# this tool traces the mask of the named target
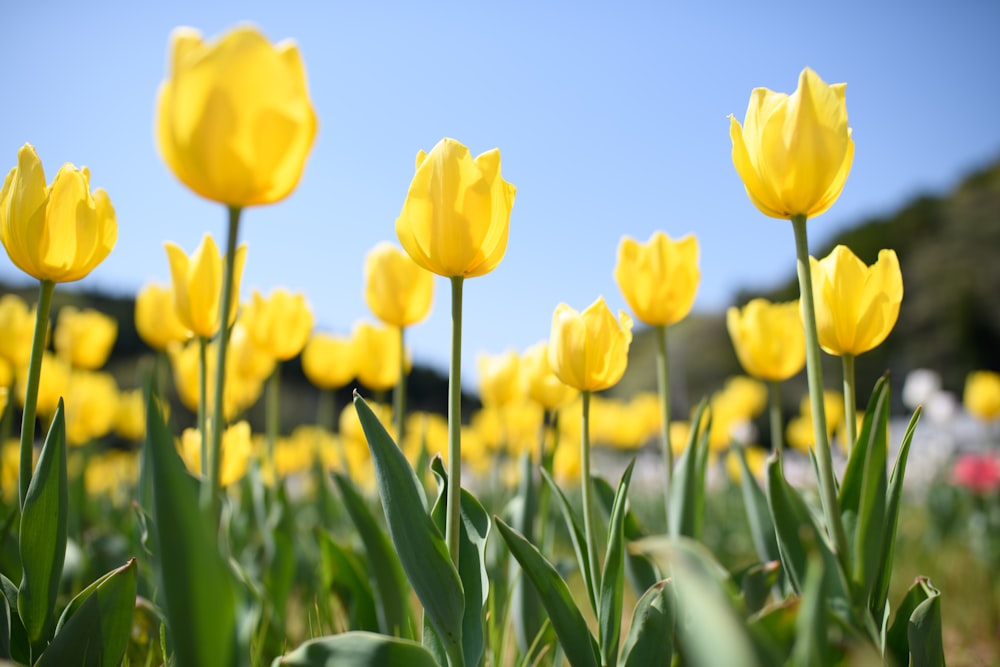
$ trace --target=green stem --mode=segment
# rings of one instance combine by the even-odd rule
[[[783,457],[783,443],[781,403],[780,394],[780,381],[769,381],[768,386],[769,410],[769,423],[771,434],[771,442],[772,450],[778,457],[780,461]]]
[[[857,428],[855,382],[855,358],[853,354],[847,353],[842,356],[844,401],[845,409],[845,451],[848,457],[855,444],[857,436],[856,432]]]
[[[207,376],[208,372],[207,365],[207,353],[208,339],[200,335],[198,339],[199,353],[199,387],[198,426],[201,439],[201,447],[200,451],[201,461],[201,480],[208,480],[208,457],[209,441],[207,415]]]
[[[448,482],[446,524],[445,538],[452,561],[457,565],[459,556],[459,533],[461,474],[461,336],[463,276],[451,277],[452,297],[452,319],[451,356],[449,374],[448,417],[449,434],[448,441]]]
[[[848,571],[847,562],[848,554],[846,534],[841,520],[832,465],[832,459],[827,434],[822,373],[813,295],[805,216],[799,215],[791,217],[795,238],[798,276],[806,340],[807,375],[813,423],[821,501],[827,525],[842,566]]]
[[[405,332],[405,327],[398,327],[399,331],[399,378],[393,392],[393,413],[395,425],[395,433],[397,441],[401,447],[404,437],[404,433],[406,402],[406,369],[405,342],[404,338]]]
[[[321,389],[319,395],[317,405],[317,425],[324,429],[330,433],[334,433],[334,426],[336,418],[336,394],[334,389]]]
[[[670,436],[670,400],[667,351],[667,325],[659,325],[655,327],[657,335],[657,380],[662,413],[662,454],[664,466],[664,493],[665,511],[667,531],[669,532],[670,510],[670,492],[672,481],[673,457]]]
[[[280,375],[281,361],[276,361],[274,368],[267,381],[265,415],[265,429],[268,460],[270,464],[274,464],[274,452],[281,429],[280,419],[281,415],[280,402],[280,391],[281,379]]]
[[[211,454],[208,465],[210,485],[203,485],[202,504],[210,508],[213,521],[218,521],[221,489],[221,468],[220,463],[222,434],[224,427],[224,400],[225,368],[230,331],[229,324],[229,314],[234,296],[234,261],[236,252],[241,208],[230,206],[228,210],[228,228],[220,311],[220,323],[213,417],[212,423]]]
[[[592,485],[590,471],[590,442],[589,429],[591,392],[586,390],[581,392],[582,402],[581,472],[581,488],[586,540],[592,590],[591,595],[591,600],[597,600],[597,594],[601,589],[596,542],[596,530],[594,526],[595,519],[592,506]]]
[[[20,446],[19,479],[19,501],[22,511],[33,472],[34,431],[37,405],[37,399],[42,363],[48,328],[48,320],[52,297],[55,287],[55,282],[41,279],[39,287],[39,297],[36,309],[36,319],[29,361],[28,373],[22,419]]]

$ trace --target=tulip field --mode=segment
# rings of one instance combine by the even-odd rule
[[[259,666],[699,666],[974,665],[1000,662],[1000,464],[1000,375],[986,370],[969,375],[963,399],[964,446],[934,453],[934,419],[921,416],[934,379],[908,379],[901,416],[890,399],[903,383],[884,376],[873,388],[855,386],[855,366],[894,329],[904,292],[899,257],[887,247],[870,266],[844,244],[819,259],[810,254],[808,221],[836,205],[855,154],[844,84],[828,84],[807,67],[792,94],[754,88],[743,120],[730,116],[733,165],[759,214],[788,222],[800,298],[781,304],[758,298],[727,311],[726,328],[743,371],[681,415],[670,398],[670,331],[689,316],[700,281],[698,238],[658,232],[644,242],[625,235],[608,265],[631,312],[613,313],[604,300],[554,306],[549,338],[521,352],[481,356],[478,369],[480,410],[463,412],[461,355],[464,281],[486,276],[504,260],[518,188],[503,178],[499,148],[476,155],[452,137],[417,153],[412,181],[400,184],[395,240],[375,245],[364,261],[365,300],[379,322],[339,336],[318,330],[305,294],[279,289],[240,300],[246,249],[241,217],[246,208],[279,203],[297,188],[318,128],[303,61],[294,41],[273,44],[247,24],[211,40],[186,27],[172,33],[167,71],[156,98],[155,143],[170,172],[226,221],[224,240],[207,233],[195,249],[164,240],[170,282],[146,285],[135,297],[134,326],[147,351],[133,386],[120,385],[107,365],[122,322],[98,309],[61,305],[62,284],[82,280],[114,250],[119,231],[111,193],[91,188],[89,169],[66,164],[53,173],[30,142],[23,145],[0,190],[0,237],[11,262],[38,285],[35,300],[5,293],[0,302],[0,665]],[[411,409],[406,331],[428,317],[436,275],[447,279],[452,331],[445,414]],[[306,420],[283,409],[282,367],[299,364],[318,408]],[[609,398],[631,362],[656,367],[657,391]],[[804,370],[809,390],[796,415],[783,411],[782,387]],[[639,334],[656,340],[648,359],[629,352]],[[837,377],[824,379],[823,356],[837,359]]]

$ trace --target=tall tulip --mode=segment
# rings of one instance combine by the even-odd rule
[[[797,270],[807,346],[807,374],[810,398],[815,419],[816,458],[823,513],[837,553],[845,563],[849,546],[840,514],[828,436],[824,428],[823,384],[810,270],[806,221],[827,211],[840,195],[853,162],[854,144],[846,110],[846,84],[827,85],[811,68],[801,71],[796,91],[789,95],[762,88],[753,89],[743,125],[730,115],[730,130],[733,163],[753,204],[766,216],[791,220],[796,244]]]
[[[219,312],[226,315],[235,301],[233,279],[241,213],[244,207],[275,203],[287,197],[298,184],[317,132],[317,118],[308,93],[305,69],[296,45],[291,40],[272,45],[256,28],[244,24],[207,43],[196,30],[181,27],[173,32],[166,80],[159,87],[156,116],[156,140],[161,156],[178,179],[197,194],[226,206],[228,213],[226,255]],[[208,483],[202,486],[202,504],[211,505],[214,517],[218,515],[220,490],[218,456],[214,455],[207,461]],[[223,390],[229,329],[220,327],[220,352],[216,374],[215,414],[223,413]],[[210,441],[212,451],[216,454],[221,446],[223,422],[215,419]]]
[[[0,238],[12,262],[23,271],[39,281],[39,294],[26,383],[20,447],[19,502],[23,505],[33,470],[33,438],[38,387],[52,295],[56,283],[81,280],[107,257],[117,241],[117,223],[114,209],[106,192],[101,189],[90,191],[90,171],[85,167],[78,169],[68,163],[61,167],[51,184],[47,186],[43,166],[32,145],[26,143],[18,152],[18,163],[7,175],[0,191]]]
[[[448,489],[445,536],[452,562],[458,563],[459,506],[461,486],[461,368],[460,364],[461,340],[462,287],[464,279],[484,275],[497,267],[506,252],[510,215],[517,189],[502,178],[499,149],[493,149],[473,158],[467,147],[454,139],[444,138],[428,153],[418,151],[414,173],[400,214],[396,221],[396,232],[402,246],[415,262],[427,270],[450,279],[452,290],[452,350],[449,377],[449,424]]]
[[[516,351],[509,351],[498,355],[481,354],[478,359],[480,382],[480,395],[484,406],[491,406],[502,407],[513,403],[521,399],[524,395],[520,376],[521,370],[520,358]]]
[[[692,308],[700,278],[698,263],[699,247],[696,237],[689,235],[675,242],[662,232],[656,231],[644,245],[629,237],[623,237],[618,248],[618,256],[614,276],[630,308],[638,319],[655,328],[657,336],[657,376],[662,415],[661,448],[664,464],[664,499],[667,504],[666,513],[668,523],[673,460],[670,438],[670,402],[667,345],[667,327],[683,319]]]
[[[171,342],[182,342],[191,336],[191,331],[181,323],[177,313],[172,287],[153,283],[147,285],[140,289],[135,298],[134,322],[138,335],[151,348],[158,351],[164,351]]]
[[[632,339],[632,320],[626,313],[620,312],[617,321],[603,299],[599,298],[581,313],[564,303],[557,306],[553,316],[549,344],[549,363],[556,376],[566,384],[580,391],[582,399],[581,480],[586,539],[590,566],[590,582],[595,592],[601,589],[595,537],[594,518],[592,510],[592,487],[590,477],[590,393],[610,388],[620,380],[627,367],[629,347]]]
[[[883,342],[896,323],[903,295],[902,275],[896,253],[891,250],[880,250],[877,262],[868,268],[847,246],[839,245],[823,260],[810,259],[816,303],[816,314],[819,345],[827,352],[841,357],[842,361],[846,418],[846,444],[849,452],[854,443],[856,430],[855,384],[854,361],[856,356],[872,349]]]
[[[169,242],[164,244],[170,265],[175,312],[179,321],[197,337],[207,339],[212,338],[220,329],[220,297],[223,280],[224,263],[228,258],[223,258],[215,241],[209,234],[205,234],[202,241],[190,257],[176,244]],[[246,253],[246,245],[241,245],[235,252],[233,289],[238,294]],[[238,304],[233,300],[228,310],[227,326],[235,320]]]
[[[335,399],[334,390],[347,385],[357,374],[357,358],[353,337],[318,332],[313,334],[307,342],[301,354],[302,369],[308,380],[322,391],[317,409],[317,420],[320,426],[332,431],[337,410]]]

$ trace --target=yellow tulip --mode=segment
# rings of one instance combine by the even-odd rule
[[[819,344],[827,352],[834,355],[857,355],[869,351],[883,342],[896,323],[903,294],[902,276],[896,253],[891,250],[881,250],[876,263],[869,268],[845,246],[839,244],[827,257],[818,261],[810,257],[815,300]]]
[[[34,308],[29,310],[27,303],[15,294],[5,294],[0,299],[0,355],[15,367],[28,365],[32,343],[35,320]]]
[[[252,449],[251,429],[248,422],[240,421],[227,428],[222,435],[220,454],[220,473],[222,486],[227,486],[240,480],[246,473]],[[189,472],[196,476],[202,475],[201,447],[201,432],[197,429],[188,428],[183,431],[179,444],[178,451]]]
[[[199,344],[190,343],[184,346],[177,344],[171,345],[167,350],[173,371],[174,383],[181,403],[192,412],[197,412],[200,400],[199,367]],[[263,390],[263,378],[241,375],[237,364],[227,364],[224,385],[223,405],[224,417],[228,421],[255,403]],[[218,357],[218,344],[214,341],[206,347],[206,364],[209,369],[216,368]],[[208,373],[206,379],[206,390],[208,398],[215,395],[215,373]],[[206,400],[206,408],[209,416],[213,415],[214,405],[211,400]]]
[[[178,179],[198,195],[234,208],[273,203],[286,198],[297,186],[316,135],[317,118],[309,96],[304,66],[297,46],[291,40],[272,45],[256,28],[244,24],[208,43],[192,28],[177,28],[172,34],[168,73],[157,94],[156,137],[160,154]]]
[[[175,311],[179,321],[198,337],[212,338],[219,328],[223,274],[223,257],[211,236],[206,234],[201,243],[190,257],[176,244],[170,242],[164,243],[170,265]],[[237,248],[234,263],[233,294],[238,294],[245,259],[246,245]],[[232,324],[236,315],[238,300],[233,298],[228,323]]]
[[[68,163],[61,167],[51,185],[47,186],[41,162],[31,144],[26,144],[18,151],[18,165],[9,172],[0,191],[0,238],[12,262],[24,272],[39,280],[59,283],[80,280],[86,276],[107,257],[117,241],[117,225],[115,211],[104,189],[90,190],[90,173],[86,167],[79,169]]]
[[[441,276],[470,278],[483,275],[495,269],[504,256],[508,238],[510,212],[515,198],[516,188],[502,179],[499,149],[492,149],[473,159],[467,147],[454,139],[444,138],[428,154],[423,151],[417,152],[416,172],[410,184],[406,199],[396,223],[396,232],[402,246],[415,262],[426,269]]]
[[[306,344],[314,324],[314,316],[303,294],[293,294],[282,288],[275,288],[266,299],[256,289],[253,293],[251,301],[245,306],[241,319],[256,346],[277,360],[284,361],[291,359],[300,353]]]
[[[1000,373],[989,371],[974,371],[967,376],[964,389],[963,402],[966,409],[969,413],[985,421],[991,421],[1000,416]]]
[[[529,397],[548,411],[554,411],[570,403],[577,395],[577,390],[563,383],[553,372],[549,363],[548,354],[548,341],[540,341],[526,350],[521,359],[522,381]]]
[[[114,426],[118,411],[119,394],[117,384],[112,376],[106,372],[73,371],[69,376],[65,397],[66,440],[72,446],[80,446],[108,434]]]
[[[800,410],[800,416],[792,419],[786,427],[786,438],[790,446],[801,451],[806,452],[815,445],[812,411],[809,397],[805,396],[801,401]],[[844,419],[845,407],[842,395],[832,390],[825,390],[823,395],[827,437],[830,439]]]
[[[347,385],[356,375],[357,361],[353,337],[319,333],[315,333],[307,342],[302,352],[302,369],[309,381],[320,389],[336,389]]]
[[[56,323],[53,342],[56,352],[73,367],[86,370],[93,370],[105,365],[117,337],[118,327],[117,320],[96,310],[90,309],[79,310],[71,306],[66,306],[60,309]]]
[[[373,325],[366,322],[358,322],[353,329],[353,335],[356,357],[357,380],[366,387],[374,391],[383,391],[393,388],[400,380],[400,330],[395,327]]]
[[[114,421],[114,432],[123,439],[139,442],[145,438],[146,412],[144,392],[140,389],[135,389],[120,392],[117,410]]]
[[[784,381],[795,375],[804,368],[806,351],[804,330],[801,318],[799,302],[772,303],[764,299],[753,299],[742,308],[732,307],[727,311],[727,327],[740,363],[749,375],[764,381]]]
[[[756,445],[751,445],[742,448],[750,472],[756,479],[760,480],[764,479],[766,461],[769,454],[768,450]],[[742,480],[742,466],[739,460],[739,455],[735,448],[730,448],[726,456],[725,466],[730,480],[735,484],[740,484]]]
[[[617,321],[601,296],[581,313],[564,304],[560,304],[554,312],[550,336],[549,363],[554,373],[566,384],[581,391],[599,391],[611,387],[620,380],[627,366],[629,345],[632,339],[632,320],[626,313],[620,312]]]
[[[762,88],[753,89],[743,126],[730,114],[730,128],[733,162],[751,200],[760,211],[769,217],[790,219],[794,216],[815,217],[826,211],[839,197],[851,168],[854,152],[854,144],[848,124],[845,97],[846,84],[826,85],[813,70],[806,68],[800,73],[797,91],[789,95]]]
[[[41,415],[50,416],[54,414],[60,398],[66,395],[70,374],[70,368],[68,364],[52,353],[47,352],[43,354],[37,399],[37,414]],[[17,387],[19,404],[23,407],[25,400],[28,367],[17,368]]]
[[[579,484],[581,473],[581,449],[567,440],[561,440],[555,451],[553,461],[553,476],[560,486]]]
[[[410,256],[389,242],[380,242],[367,254],[364,265],[365,283],[365,299],[372,312],[384,323],[395,326],[408,327],[421,321],[428,315],[432,302],[434,275],[415,263]]]
[[[244,323],[244,316],[240,316],[233,325],[229,341],[227,371],[231,365],[232,373],[240,377],[254,379],[262,381],[268,378],[272,373],[276,363],[275,358],[259,347],[253,340]]]
[[[0,387],[0,415],[4,414],[9,401],[9,386],[6,384]]]
[[[177,315],[172,287],[155,284],[149,284],[141,289],[136,296],[134,318],[136,329],[141,339],[154,350],[165,350],[171,342],[183,342],[191,336],[191,331],[181,323]]]
[[[523,395],[520,374],[520,358],[514,350],[498,355],[480,354],[478,361],[480,397],[484,406],[490,406],[503,407],[521,399]]]
[[[618,248],[618,255],[614,276],[624,297],[636,318],[649,325],[671,325],[685,318],[692,308],[700,278],[698,265],[699,247],[697,239],[691,234],[675,242],[664,233],[657,230],[644,245],[629,237],[622,238]]]

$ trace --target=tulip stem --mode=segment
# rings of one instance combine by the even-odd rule
[[[208,339],[203,336],[198,336],[199,356],[199,382],[198,427],[201,440],[200,455],[200,467],[202,480],[208,480],[209,440],[207,414],[207,376],[208,372],[207,365],[207,353]]]
[[[446,524],[445,538],[452,561],[457,565],[459,561],[459,532],[461,477],[461,335],[463,276],[450,277],[452,292],[452,322],[451,355],[449,374],[448,419],[449,434],[448,439],[448,482]]]
[[[856,398],[855,393],[856,386],[855,381],[855,358],[853,354],[845,353],[842,357],[845,416],[845,452],[849,455],[856,442],[857,434]]]
[[[666,514],[666,530],[669,534],[670,510],[670,491],[672,483],[673,456],[670,435],[670,400],[667,351],[667,325],[658,325],[655,327],[657,336],[657,380],[662,413],[662,440],[661,444],[664,469],[664,499]]]
[[[780,461],[783,457],[783,443],[781,403],[780,392],[780,382],[776,380],[771,380],[768,384],[769,416],[769,425],[771,433],[771,442],[772,450],[777,456]]]
[[[225,368],[230,331],[229,324],[229,314],[233,298],[234,268],[240,218],[242,208],[230,205],[228,212],[227,248],[224,260],[224,270],[220,309],[218,348],[213,416],[212,423],[211,452],[208,466],[210,483],[202,486],[202,505],[211,509],[212,520],[218,523],[221,488],[221,443],[225,419],[223,398],[224,394]]]
[[[36,308],[36,319],[30,355],[21,427],[19,472],[19,501],[22,510],[33,473],[33,463],[34,435],[38,393],[42,363],[47,336],[49,313],[56,282],[48,280],[40,280],[38,302]]]
[[[841,520],[826,424],[823,382],[809,257],[805,215],[796,215],[791,218],[795,238],[798,276],[806,341],[807,378],[812,415],[821,501],[828,530],[832,538],[841,564],[845,571],[849,571],[847,564],[848,552],[846,534]]]
[[[601,589],[600,580],[600,569],[598,565],[598,557],[596,545],[596,530],[594,526],[594,520],[592,504],[592,485],[590,471],[590,436],[589,432],[591,391],[585,390],[581,392],[582,404],[581,470],[581,488],[586,540],[591,584],[590,599],[596,602],[598,593]]]
[[[399,333],[399,378],[393,392],[393,413],[395,425],[395,432],[397,443],[402,443],[404,435],[403,431],[405,422],[406,398],[406,369],[405,346],[405,327],[398,327]]]
[[[265,431],[268,461],[273,467],[274,459],[274,453],[281,430],[280,420],[281,412],[280,389],[281,379],[280,375],[281,361],[276,361],[274,368],[267,381],[265,415]]]

